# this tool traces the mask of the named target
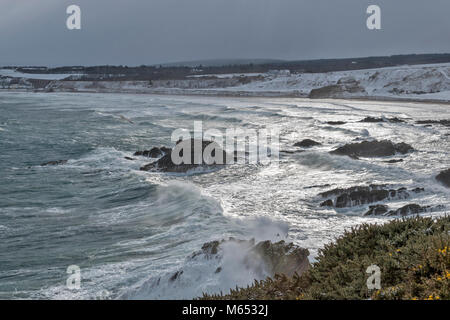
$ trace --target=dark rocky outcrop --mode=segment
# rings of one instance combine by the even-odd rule
[[[429,210],[430,208],[429,206],[423,207],[417,204],[408,204],[396,210],[392,210],[387,213],[387,215],[392,216],[398,215],[405,216],[413,214],[417,214],[425,212]]]
[[[369,210],[364,214],[364,216],[381,215],[383,215],[387,213],[388,211],[388,206],[379,204],[380,205],[369,206]]]
[[[386,188],[386,185],[378,185],[372,184],[368,186],[356,186],[348,188],[337,188],[320,193],[319,196],[324,197],[337,196],[341,194],[356,191],[363,189],[371,189],[369,190],[375,189],[379,189]]]
[[[416,124],[433,125],[433,124],[442,125],[448,127],[450,127],[450,119],[446,119],[442,120],[422,120],[416,121]]]
[[[58,165],[62,165],[67,163],[69,161],[67,160],[59,160],[55,161],[51,161],[43,163],[40,165],[43,166]]]
[[[155,147],[150,150],[138,151],[134,153],[134,156],[142,156],[152,158],[158,158],[163,156],[171,152],[171,149],[166,147],[160,147],[162,148]]]
[[[266,265],[273,274],[284,274],[288,276],[294,275],[294,273],[301,274],[309,268],[309,259],[308,261],[309,251],[306,249],[300,248],[291,243],[287,243],[284,241],[273,243],[267,240],[267,241],[260,242],[252,249],[252,253],[262,258]]]
[[[218,241],[217,240],[215,241],[208,242],[202,245],[201,251],[195,252],[191,257],[193,258],[199,255],[203,254],[209,258],[211,258],[212,255],[216,255],[218,253],[220,244],[224,242],[226,240]],[[229,239],[233,241],[236,239],[231,238]],[[235,240],[237,241],[239,241],[239,240]]]
[[[176,272],[169,278],[170,283],[171,282],[172,282],[179,278],[183,273],[183,271],[181,270]]]
[[[325,201],[320,204],[320,206],[325,207],[333,207],[334,205],[333,200],[329,199]]]
[[[436,176],[436,180],[437,180],[446,186],[450,188],[450,169],[448,169],[441,172]]]
[[[347,123],[348,122],[340,121],[328,121],[327,124],[332,125],[343,125]]]
[[[268,272],[272,276],[276,274],[284,274],[291,277],[295,273],[300,275],[310,267],[308,258],[309,254],[308,250],[296,246],[292,243],[288,243],[281,241],[274,243],[270,241],[263,241],[256,243],[254,239],[250,240],[238,240],[230,237],[228,240],[214,241],[206,243],[203,245],[201,250],[193,254],[189,259],[194,259],[200,256],[204,256],[208,259],[221,259],[222,255],[222,251],[226,246],[231,244],[238,245],[241,250],[235,254],[242,254],[243,262],[250,268],[261,268]],[[216,273],[221,272],[224,266],[216,268]]]
[[[320,145],[322,144],[320,143],[310,139],[305,139],[301,141],[294,144],[294,147],[300,147],[307,148]]]
[[[375,140],[373,141],[364,141],[360,143],[355,143],[347,144],[337,149],[330,152],[331,154],[338,155],[346,155],[352,157],[380,157],[391,156],[397,154],[397,153],[404,154],[414,150],[409,144],[403,143],[394,143],[389,140],[385,140],[379,141]]]
[[[394,159],[385,161],[383,162],[391,164],[402,162],[405,160],[402,159]]]
[[[169,152],[156,161],[139,168],[143,171],[157,171],[179,173],[184,173],[190,170],[203,166],[223,166],[227,161],[228,154],[216,143],[211,141],[190,139],[183,141],[178,141],[174,149]],[[185,156],[187,161],[183,161],[179,164],[174,163],[172,159],[172,153],[176,151],[179,156],[184,158],[184,151],[190,149],[190,155]],[[201,153],[195,154],[195,145],[197,144],[201,147]],[[219,160],[215,162],[216,152],[218,152],[217,157]],[[235,160],[234,156],[231,156],[231,160]]]
[[[405,121],[396,117],[392,118],[382,118],[370,117],[370,116],[361,120],[360,122],[371,123],[387,122],[398,123],[404,123]]]
[[[373,203],[389,199],[405,199],[409,198],[411,192],[418,193],[423,191],[425,189],[417,188],[409,191],[405,188],[393,189],[387,189],[385,185],[372,185],[368,186],[357,186],[344,189],[340,188],[324,192],[318,195],[324,198],[330,198],[319,204],[323,206],[341,208],[350,207]]]
[[[382,122],[385,120],[382,118],[367,117],[363,119],[359,122],[373,123]]]
[[[130,161],[134,161],[136,159],[129,157],[125,157],[123,158]]]
[[[305,186],[304,189],[308,189],[319,188],[330,187],[330,184],[322,184],[324,185],[319,185]]]
[[[388,210],[388,206],[379,204],[381,205],[370,206],[368,211],[363,216],[371,216],[375,215],[380,216],[380,215],[387,216],[404,216],[423,213],[431,210],[431,206],[426,206],[424,207],[417,204],[409,204],[395,210]]]
[[[393,118],[389,118],[388,121],[394,123],[404,123],[405,121],[405,120],[395,117]]]

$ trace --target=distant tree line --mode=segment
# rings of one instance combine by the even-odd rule
[[[409,55],[399,55],[380,57],[312,60],[279,62],[273,63],[264,63],[260,64],[256,63],[227,65],[219,66],[204,66],[200,65],[195,67],[177,66],[151,66],[143,65],[135,67],[106,65],[86,67],[80,66],[72,66],[52,68],[42,67],[19,67],[16,71],[33,74],[83,74],[83,76],[76,80],[108,80],[112,81],[123,80],[178,80],[185,79],[189,76],[198,75],[240,73],[264,73],[270,70],[288,70],[292,73],[319,73],[337,71],[366,69],[388,67],[408,64],[411,65],[423,64],[444,63],[450,62],[450,54],[422,54],[418,55],[413,54]]]

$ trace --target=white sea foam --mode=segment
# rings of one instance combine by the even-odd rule
[[[414,122],[420,119],[450,119],[449,105],[414,103],[288,99],[185,97],[126,95],[81,95],[57,93],[52,95],[2,94],[5,103],[29,102],[35,109],[37,104],[68,117],[77,116],[73,121],[64,120],[64,130],[58,130],[56,136],[48,135],[53,140],[40,151],[42,137],[33,137],[31,146],[22,141],[16,145],[33,148],[33,152],[58,152],[48,159],[69,159],[68,164],[25,171],[26,166],[17,156],[4,170],[20,182],[19,186],[3,185],[4,195],[13,192],[3,199],[9,206],[2,209],[1,236],[21,234],[20,240],[8,241],[11,281],[19,274],[25,289],[10,297],[80,298],[95,298],[106,289],[111,294],[105,298],[196,298],[204,292],[214,293],[250,283],[256,278],[264,278],[264,269],[250,268],[242,262],[246,247],[225,244],[220,259],[187,258],[206,242],[228,238],[290,241],[309,250],[313,261],[319,249],[352,227],[365,223],[385,223],[392,217],[364,217],[367,206],[339,209],[321,207],[319,193],[333,188],[372,184],[387,184],[393,188],[425,188],[424,192],[412,195],[409,199],[392,200],[387,203],[392,210],[413,202],[426,206],[444,205],[440,210],[422,214],[437,216],[449,213],[450,203],[448,189],[434,179],[439,171],[450,167],[448,128],[437,125],[427,128]],[[154,146],[171,145],[170,131],[178,127],[189,127],[195,118],[204,114],[213,124],[225,128],[232,117],[240,119],[239,125],[255,128],[271,127],[282,132],[281,149],[301,152],[283,155],[278,165],[233,165],[212,171],[201,171],[194,174],[169,174],[158,172],[143,172],[138,169],[151,160],[136,156],[134,161],[124,160],[137,150]],[[354,159],[330,155],[330,151],[344,144],[369,139],[387,139],[411,144],[417,151],[408,154],[379,159]],[[81,292],[73,292],[64,287],[67,264],[85,263],[82,269],[83,284]],[[368,115],[389,118],[397,116],[407,119],[407,123],[360,123]],[[40,255],[40,264],[31,272],[21,271],[20,263],[26,263],[30,254]],[[293,144],[310,137],[323,145],[306,150],[294,149]],[[96,113],[122,115],[141,125],[128,125],[126,121],[113,121]],[[41,271],[51,275],[59,285],[51,285],[37,276]],[[87,152],[74,155],[70,147],[87,146]],[[343,126],[327,125],[327,121],[347,121]],[[74,261],[61,251],[79,254]],[[399,158],[404,162],[389,164],[384,160]],[[20,194],[28,184],[36,190]],[[178,271],[184,271],[173,281],[169,280]],[[37,283],[43,289],[37,290],[28,283]],[[18,119],[18,114],[10,114],[8,119]],[[27,125],[48,122],[30,121]],[[41,132],[46,128],[38,127],[34,132]],[[17,194],[21,200],[14,203]]]

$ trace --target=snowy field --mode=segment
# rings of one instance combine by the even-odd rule
[[[411,98],[439,99],[450,100],[450,63],[445,64],[420,65],[412,66],[403,66],[375,69],[321,73],[315,73],[293,74],[289,76],[277,77],[269,77],[264,80],[229,89],[226,90],[257,91],[264,92],[266,91],[293,92],[297,91],[307,95],[311,90],[336,84],[339,80],[353,78],[364,88],[368,96],[397,97],[407,96]]]
[[[22,73],[12,69],[0,69],[0,76],[10,77],[17,78],[26,78],[42,80],[62,80],[70,76],[78,76],[75,74],[38,74]]]

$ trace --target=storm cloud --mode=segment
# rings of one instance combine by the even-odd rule
[[[86,65],[109,64],[135,65],[209,59],[243,59],[268,58],[292,60],[349,57],[415,53],[437,53],[450,52],[450,1],[446,0],[286,0],[149,0],[44,0],[34,1],[0,0],[0,65]],[[66,26],[66,8],[72,4],[80,5],[82,14],[82,30],[68,30]],[[380,5],[382,14],[382,30],[368,30],[366,26],[366,8],[372,4]]]

